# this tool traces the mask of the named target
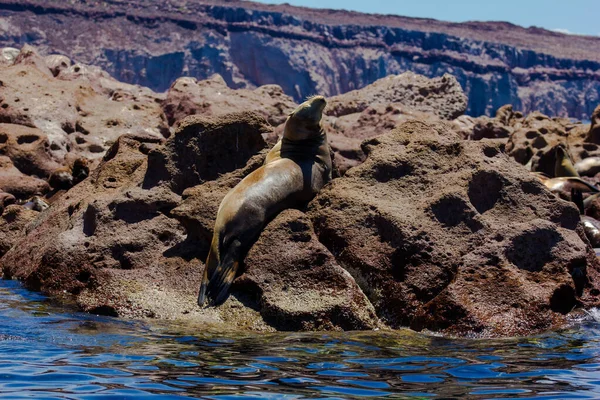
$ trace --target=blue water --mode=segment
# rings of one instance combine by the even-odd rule
[[[67,308],[54,306],[43,297],[23,289],[16,282],[0,280],[0,399],[40,398],[47,399],[179,399],[193,398],[224,399],[374,398],[481,398],[600,399],[600,323],[585,320],[572,329],[533,337],[501,340],[449,339],[418,334],[410,331],[389,332],[242,334],[224,334],[195,331],[185,326],[154,325],[71,312]]]

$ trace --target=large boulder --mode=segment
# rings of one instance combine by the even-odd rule
[[[159,184],[166,184],[177,193],[181,193],[185,189],[217,178],[220,174],[238,169],[244,166],[251,157],[266,147],[266,143],[263,138],[272,129],[261,115],[251,112],[240,112],[211,117],[197,115],[187,117],[179,123],[176,136],[159,149],[150,150],[148,160],[148,173],[144,182],[144,187],[150,187]]]
[[[365,158],[360,146],[362,141],[382,134],[407,121],[422,120],[434,122],[453,119],[463,114],[467,106],[467,99],[460,85],[454,77],[448,74],[441,77],[431,79],[411,72],[407,72],[399,75],[390,75],[360,89],[329,98],[323,125],[328,134],[330,144],[336,155],[336,160],[343,174],[350,167],[360,164]]]
[[[377,328],[381,325],[372,306],[351,275],[338,264],[333,256],[317,238],[310,221],[302,212],[295,210],[285,210],[267,225],[245,259],[246,271],[233,284],[233,292],[245,294],[266,321],[280,330],[360,330]]]
[[[221,115],[233,112],[252,111],[264,117],[274,127],[284,122],[288,115],[297,106],[290,96],[286,95],[278,85],[264,85],[254,90],[242,89],[235,90],[228,87],[221,75],[216,74],[208,79],[200,81],[190,77],[183,77],[175,80],[167,92],[167,96],[163,103],[164,109],[170,125],[174,125],[178,121],[189,115],[200,114],[204,116]]]
[[[264,330],[283,329],[366,329],[380,326],[378,320],[361,290],[318,241],[307,218],[298,212],[276,219],[263,234],[247,263],[248,272],[225,304],[215,308],[200,309],[195,302],[218,205],[229,189],[263,163],[265,153],[262,135],[269,124],[257,114],[239,113],[204,119],[192,116],[181,123],[173,136],[164,144],[154,136],[124,135],[111,147],[90,177],[61,196],[29,226],[0,261],[5,277],[21,279],[27,287],[52,295],[72,297],[81,309],[92,313],[141,318],[145,317],[192,320],[201,324],[225,323],[233,327]],[[308,299],[313,302],[302,311],[285,302],[285,296],[277,293],[278,287],[264,277],[280,273],[288,282],[305,278],[307,291],[290,296],[288,300],[297,303]],[[276,255],[281,247],[272,245],[275,240],[288,244],[288,263],[283,265]],[[194,150],[199,163],[205,163],[196,169]]]
[[[332,253],[340,265],[350,272],[374,306],[379,317],[392,327],[406,326],[463,335],[522,335],[564,325],[568,312],[579,305],[592,306],[600,303],[600,266],[580,227],[578,211],[573,205],[556,198],[522,167],[501,152],[501,144],[493,142],[462,141],[448,124],[428,124],[417,121],[406,123],[389,133],[364,143],[367,160],[327,186],[310,205],[309,212],[320,240]]]

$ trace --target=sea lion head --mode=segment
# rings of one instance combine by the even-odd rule
[[[321,122],[323,111],[326,105],[326,99],[322,96],[313,96],[308,99],[297,107],[288,117],[285,126],[283,135],[286,139],[295,141],[309,139],[322,135]]]

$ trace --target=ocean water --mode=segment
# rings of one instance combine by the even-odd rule
[[[44,297],[21,288],[17,282],[0,280],[0,399],[178,399],[199,398],[214,399],[399,398],[416,399],[481,398],[598,399],[600,394],[600,312],[595,311],[571,329],[525,338],[499,339],[453,339],[420,334],[406,330],[395,332],[380,332],[243,334],[196,331],[168,324],[156,325],[77,313],[53,305]]]

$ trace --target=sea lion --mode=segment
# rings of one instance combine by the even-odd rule
[[[586,236],[594,248],[600,248],[600,221],[588,216],[582,215],[581,219]]]
[[[598,193],[600,190],[594,186],[586,182],[579,178],[573,177],[559,177],[555,178],[547,179],[542,182],[550,191],[562,198],[567,200],[571,200],[571,192],[573,189],[581,191],[583,193]]]
[[[574,167],[580,176],[594,176],[600,172],[600,157],[588,157],[576,163]]]
[[[41,212],[49,208],[49,205],[42,199],[38,196],[33,196],[30,200],[23,204],[23,207],[31,210]]]
[[[72,187],[85,179],[89,174],[89,168],[87,159],[81,157],[77,158],[71,163],[54,171],[50,176],[48,182],[54,190],[68,190]]]
[[[574,166],[566,150],[563,146],[560,145],[555,148],[555,160],[554,177],[580,177]]]
[[[61,167],[52,172],[48,180],[48,182],[52,189],[57,190],[69,190],[73,185],[73,178],[70,167]]]
[[[332,165],[327,137],[321,126],[321,117],[326,104],[324,96],[314,96],[297,107],[288,117],[285,123],[282,139],[270,150],[262,166],[248,175],[225,196],[221,203],[217,214],[213,236],[198,297],[198,303],[201,307],[208,297],[212,304],[218,304],[225,300],[230,286],[236,275],[240,262],[257,238],[267,222],[284,209],[302,206],[312,199],[321,188],[332,179]]]

